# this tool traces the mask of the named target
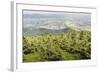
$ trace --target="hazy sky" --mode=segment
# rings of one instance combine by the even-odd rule
[[[32,10],[34,11],[30,10],[23,10],[23,22],[25,27],[27,24],[32,24],[32,25],[37,27],[37,24],[39,26],[44,25],[42,24],[48,21],[46,20],[52,20],[56,22],[58,24],[60,20],[62,22],[63,20],[67,20],[65,21],[70,20],[71,20],[76,22],[80,24],[84,24],[91,25],[91,14],[89,13],[81,13],[67,12],[56,12],[52,11],[54,12],[50,11],[36,11]],[[45,20],[43,22],[40,20]]]

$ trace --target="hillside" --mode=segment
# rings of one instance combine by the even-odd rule
[[[66,21],[61,22],[57,21],[48,21],[43,24],[39,25],[41,26],[36,25],[38,26],[34,26],[34,24],[27,24],[27,25],[23,27],[23,34],[26,35],[36,35],[47,34],[51,34],[62,33],[70,31],[90,31],[91,29],[91,25],[83,24],[76,23],[73,21],[68,20]]]

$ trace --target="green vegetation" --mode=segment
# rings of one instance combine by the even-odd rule
[[[91,32],[87,31],[69,31],[69,32],[58,34],[52,34],[42,35],[26,36],[24,34],[23,39],[23,62],[31,62],[46,61],[57,61],[70,60],[74,60],[89,59],[91,58]]]

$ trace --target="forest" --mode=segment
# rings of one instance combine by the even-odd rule
[[[60,61],[75,60],[80,60],[91,59],[91,32],[89,31],[68,31],[70,32],[66,32],[58,34],[52,34],[36,35],[30,35],[32,36],[23,35],[23,45],[22,43],[23,47],[22,45],[23,51],[23,62],[37,62],[52,61]]]

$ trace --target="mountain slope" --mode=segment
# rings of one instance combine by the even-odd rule
[[[49,34],[55,34],[62,33],[70,31],[72,31],[72,30],[68,28],[59,30],[55,30],[43,28],[35,28],[31,27],[33,28],[29,27],[31,28],[23,28],[23,34],[26,35],[36,35]]]
[[[67,27],[76,31],[90,31],[91,29],[91,25],[83,24],[76,23],[71,21],[66,21],[65,23],[66,27]]]
[[[39,25],[41,26],[36,25],[38,26],[34,26],[34,24],[27,24],[27,26],[24,26],[23,29],[23,34],[26,35],[35,35],[48,34],[53,34],[62,33],[70,31],[90,31],[91,29],[91,25],[87,24],[89,25],[85,24],[80,23],[82,24],[80,24],[73,21],[68,20],[66,21],[62,21],[64,22],[58,21],[47,21],[46,23]]]

